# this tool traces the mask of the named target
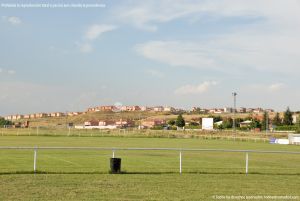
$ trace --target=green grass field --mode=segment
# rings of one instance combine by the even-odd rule
[[[204,152],[183,152],[183,174],[179,175],[179,151],[116,151],[116,157],[122,157],[122,168],[124,174],[114,175],[108,174],[109,168],[109,159],[112,155],[111,151],[71,150],[38,150],[37,170],[42,173],[32,175],[33,165],[33,150],[0,150],[0,200],[225,200],[220,197],[214,198],[215,195],[240,196],[280,196],[284,195],[299,196],[294,198],[300,200],[300,155],[272,154],[249,153],[249,174],[245,176],[245,153]],[[0,136],[0,146],[32,146],[119,147],[125,148],[132,147],[152,147],[222,149],[278,150],[300,152],[300,146],[280,145],[271,145],[267,143],[259,142],[193,139],[161,138],[94,137],[17,136]]]

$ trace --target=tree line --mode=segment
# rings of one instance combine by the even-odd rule
[[[293,120],[293,113],[291,112],[289,106],[284,113],[282,118],[279,113],[275,113],[275,117],[271,118],[267,112],[264,112],[262,118],[256,118],[251,116],[244,118],[236,118],[235,121],[235,126],[237,129],[244,130],[257,129],[264,130],[269,129],[271,125],[276,130],[295,130],[300,131],[300,113],[298,114],[297,121],[294,125]],[[207,116],[214,119],[214,123],[221,122],[223,123],[219,124],[215,124],[215,128],[220,130],[225,129],[229,129],[233,128],[233,118],[231,117],[226,117],[216,116],[210,115],[212,116]],[[177,118],[178,119],[172,119],[168,121],[166,126],[175,127],[182,127],[186,126],[186,124],[185,120],[181,114],[179,114]],[[202,122],[201,123],[201,120],[197,121],[191,121],[187,127],[192,128],[200,128]],[[240,127],[240,123],[248,120],[251,122],[248,126]]]

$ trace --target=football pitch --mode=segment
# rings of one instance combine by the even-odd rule
[[[1,149],[0,154],[0,200],[230,200],[284,200],[300,200],[300,154],[249,153],[249,173],[245,175],[245,153],[182,151],[182,174],[179,174],[179,151],[175,150],[115,150],[115,157],[122,158],[122,174],[113,175],[108,173],[109,169],[109,158],[113,156],[111,150],[37,150],[37,174],[33,174],[33,150],[27,150]],[[282,145],[273,145],[261,142],[253,142],[221,140],[152,138],[106,137],[65,137],[43,136],[0,136],[0,146],[27,147],[95,147],[118,148],[168,148],[213,149],[253,150],[276,151],[285,151],[300,152],[300,146]]]

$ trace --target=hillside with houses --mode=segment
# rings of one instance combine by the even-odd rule
[[[231,107],[217,108],[212,108],[208,109],[198,107],[194,107],[189,110],[172,107],[156,106],[152,107],[148,106],[122,106],[106,105],[87,108],[85,111],[77,112],[53,112],[49,113],[19,114],[9,115],[3,118],[7,121],[11,121],[13,127],[73,127],[79,129],[119,129],[128,128],[151,129],[174,129],[174,122],[180,113],[186,121],[185,128],[192,129],[201,129],[202,119],[203,118],[209,117],[214,119],[214,128],[219,129],[228,129],[232,128],[234,118],[238,128],[243,130],[248,129],[258,129],[256,130],[267,129],[262,125],[268,117],[268,123],[267,127],[271,130],[278,126],[274,119],[279,117],[283,122],[284,112],[276,112],[272,109],[254,108],[250,108],[240,107],[235,110]],[[292,124],[296,124],[298,121],[298,113],[292,113]]]

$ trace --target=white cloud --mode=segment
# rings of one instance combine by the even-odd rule
[[[138,53],[146,58],[173,66],[189,67],[203,69],[211,69],[223,72],[234,72],[238,71],[245,72],[250,70],[276,72],[288,74],[294,74],[299,71],[300,62],[298,58],[300,58],[300,52],[297,50],[300,45],[300,40],[296,33],[289,32],[289,33],[281,35],[281,33],[273,34],[258,33],[255,31],[246,30],[235,33],[220,36],[216,38],[207,39],[204,41],[200,40],[195,42],[191,41],[152,41],[137,45],[135,48]]]
[[[175,90],[175,94],[180,95],[197,94],[201,94],[206,92],[213,86],[217,85],[217,82],[213,81],[206,81],[198,85],[185,85],[180,87]]]
[[[165,75],[161,72],[157,70],[152,69],[148,69],[147,71],[146,69],[146,73],[154,77],[161,78],[165,77],[163,76]]]
[[[193,0],[192,1],[188,0],[183,2],[174,0],[161,0],[159,1],[145,0],[143,1],[139,1],[127,2],[120,5],[120,7],[115,10],[115,13],[118,18],[125,23],[133,24],[135,26],[141,29],[148,31],[156,31],[158,28],[156,23],[162,23],[172,21],[172,20],[184,17],[194,13],[198,13],[202,10],[201,5]]]
[[[141,1],[126,1],[117,8],[116,8],[114,13],[121,21],[149,31],[156,31],[158,27],[158,24],[172,21],[178,19],[184,19],[187,21],[202,21],[227,17],[262,17],[271,22],[287,24],[285,23],[291,21],[299,23],[300,16],[299,7],[299,0],[293,0],[286,1],[278,0],[271,0],[272,6],[269,0],[253,0],[249,1],[231,0],[168,0],[152,1],[154,0],[145,0]]]
[[[100,37],[103,34],[107,32],[113,31],[113,30],[117,29],[117,26],[113,25],[103,24],[93,24],[95,25],[91,25],[87,30],[84,35],[84,41],[81,43],[77,42],[75,43],[79,48],[80,51],[84,53],[89,53],[93,51],[92,42],[93,41]]]
[[[187,42],[179,41],[151,41],[146,43],[137,45],[135,48],[138,53],[149,59],[151,59],[174,66],[178,66],[198,68],[209,68],[216,67],[215,60],[211,59],[209,54],[204,47],[200,47],[195,44]]]
[[[97,39],[100,35],[106,32],[109,32],[115,30],[117,27],[114,25],[102,24],[98,25],[100,24],[95,24],[91,26],[90,26],[86,32],[85,34],[85,38],[89,40],[93,40]]]
[[[2,16],[2,18],[1,16],[2,20],[7,22],[13,25],[18,25],[22,23],[21,19],[19,17],[13,16]]]
[[[277,0],[272,0],[272,7],[269,0],[253,0],[249,1],[231,0],[188,0],[184,1],[178,0],[162,0],[158,1],[147,0],[143,1],[128,1],[120,6],[117,10],[121,22],[133,25],[137,27],[152,31],[156,31],[161,24],[180,19],[186,22],[204,21],[205,22],[213,20],[234,19],[236,24],[228,29],[224,32],[221,31],[210,35],[204,39],[200,37],[194,40],[180,40],[180,39],[169,41],[164,40],[150,41],[140,44],[136,48],[138,53],[149,59],[164,63],[173,66],[203,68],[229,72],[247,72],[247,71],[284,73],[290,75],[295,75],[295,72],[300,73],[300,60],[300,52],[297,50],[300,45],[300,4],[298,0],[291,0],[287,1]],[[250,23],[242,23],[245,19]],[[197,24],[200,29],[202,24]]]

